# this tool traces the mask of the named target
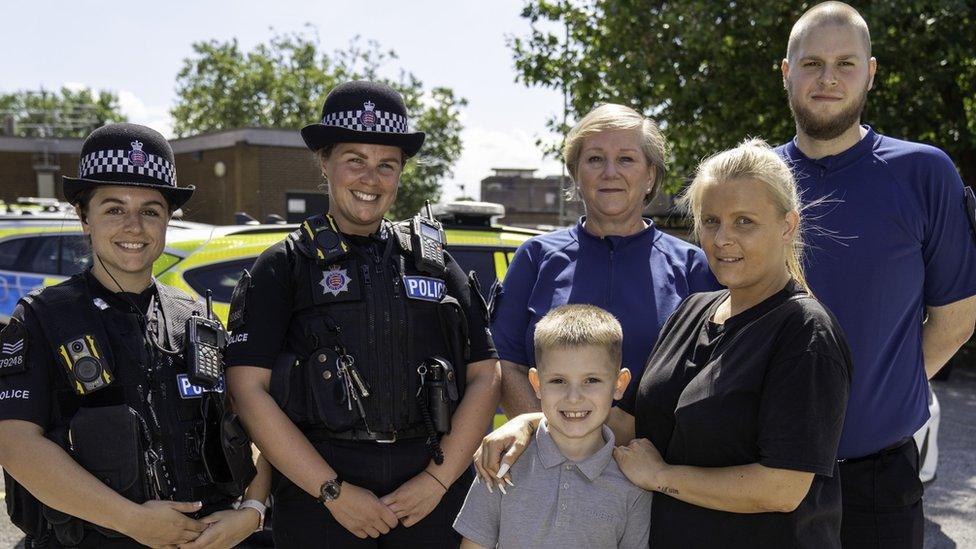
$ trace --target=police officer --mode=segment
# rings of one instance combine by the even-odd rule
[[[425,134],[409,131],[403,98],[386,85],[358,80],[337,86],[325,100],[321,121],[301,130],[307,146],[316,153],[328,185],[329,213],[310,218],[295,232],[259,256],[251,276],[240,281],[231,304],[228,384],[241,417],[259,449],[283,476],[275,479],[274,537],[278,547],[318,547],[327,539],[330,547],[457,547],[460,541],[451,527],[472,478],[467,472],[471,456],[492,416],[498,400],[499,369],[487,325],[487,311],[473,276],[467,277],[443,248],[443,231],[424,215],[396,225],[384,219],[395,199],[405,161],[419,152]]]
[[[92,247],[92,267],[62,283],[23,297],[0,336],[0,463],[5,471],[7,505],[12,521],[28,534],[27,547],[138,547],[142,546],[231,547],[259,527],[268,481],[255,481],[240,510],[230,508],[254,474],[249,442],[242,429],[225,410],[220,379],[189,370],[185,348],[192,352],[204,343],[219,345],[223,334],[206,322],[193,331],[201,340],[186,346],[188,326],[201,320],[207,310],[183,292],[154,282],[151,266],[163,251],[167,224],[173,211],[189,199],[194,187],[178,187],[172,150],[160,133],[135,124],[112,124],[93,131],[83,143],[78,178],[64,178],[63,193],[75,207]]]

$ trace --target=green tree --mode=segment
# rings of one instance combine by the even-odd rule
[[[108,91],[96,92],[88,88],[73,90],[63,86],[59,92],[45,90],[33,91],[23,90],[0,95],[0,133],[23,137],[77,138],[84,137],[93,130],[107,123],[125,121],[125,117],[119,111],[118,95]]]
[[[426,132],[426,140],[419,157],[407,165],[402,176],[397,200],[391,215],[397,219],[414,215],[428,198],[434,203],[440,196],[440,181],[449,175],[462,150],[460,111],[467,101],[456,96],[452,89],[444,87],[425,88],[422,82],[411,73],[401,70],[397,79],[381,77],[380,70],[396,58],[395,52],[381,49],[377,43],[354,40],[347,49],[328,53],[322,52],[313,29],[309,28],[303,33],[280,34],[246,52],[241,49],[236,40],[200,42],[193,44],[194,56],[185,59],[177,77],[177,103],[173,110],[174,132],[177,136],[242,127],[261,127],[297,129],[318,118],[325,97],[336,84],[353,79],[368,79],[386,82],[403,95],[411,120],[412,129]]]
[[[654,0],[594,0],[568,1],[530,0],[521,13],[533,26],[528,35],[509,38],[519,80],[527,85],[569,90],[570,115],[579,117],[601,102],[621,102],[649,115],[661,124],[672,148],[672,178],[667,186],[674,191],[704,156],[734,145],[747,136],[761,136],[776,145],[792,137],[794,129],[779,71],[792,23],[815,2],[768,2],[760,0],[685,0],[681,2]],[[876,0],[859,7],[870,27],[879,69],[862,121],[891,136],[932,143],[950,153],[968,184],[976,184],[976,54],[972,44],[976,31],[976,4],[967,0]],[[561,114],[550,117],[549,128],[564,135]]]

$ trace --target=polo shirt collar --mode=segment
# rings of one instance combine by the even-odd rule
[[[814,160],[806,156],[797,145],[797,138],[795,137],[786,145],[787,155],[792,159],[807,162],[828,171],[835,171],[856,163],[862,158],[873,151],[876,140],[880,137],[869,125],[861,125],[866,131],[865,136],[855,145],[840,153]]]
[[[618,248],[632,242],[642,240],[645,238],[654,238],[658,232],[655,227],[652,219],[642,216],[642,220],[646,223],[646,227],[640,231],[634,234],[626,236],[620,236],[612,235],[602,238],[596,236],[584,229],[583,225],[586,219],[585,215],[579,218],[576,225],[570,229],[577,241],[589,240],[589,241],[605,243],[613,248]]]
[[[543,466],[547,469],[559,466],[565,462],[573,463],[590,481],[596,480],[603,472],[611,460],[615,442],[614,436],[610,428],[605,425],[602,426],[602,434],[605,444],[597,452],[580,462],[574,462],[565,457],[553,441],[548,429],[547,420],[543,419],[539,424],[535,436],[539,459]]]

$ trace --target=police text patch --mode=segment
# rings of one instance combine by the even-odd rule
[[[446,286],[443,280],[435,278],[420,276],[404,276],[403,280],[406,293],[409,298],[436,302],[440,302],[445,294]]]
[[[15,318],[11,318],[10,322],[0,333],[0,376],[24,372],[26,369],[27,333],[22,322]]]
[[[222,393],[224,390],[224,379],[221,377],[216,387],[211,390],[200,387],[192,384],[186,374],[177,374],[177,385],[182,399],[200,398],[205,392],[215,392]]]

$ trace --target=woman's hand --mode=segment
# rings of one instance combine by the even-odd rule
[[[198,538],[208,526],[202,522],[189,517],[184,513],[192,513],[200,510],[201,506],[200,502],[179,502],[156,500],[149,500],[140,505],[136,514],[132,515],[131,520],[120,532],[144,545],[152,547],[174,546],[183,543],[187,543]]]
[[[412,526],[427,516],[438,504],[446,491],[440,481],[427,472],[423,471],[399,487],[392,493],[380,498],[381,502],[391,510],[405,527]]]
[[[473,460],[477,473],[490,491],[497,484],[504,493],[502,480],[510,485],[514,485],[508,472],[511,465],[519,458],[531,441],[535,430],[542,415],[540,412],[534,414],[523,414],[512,419],[491,433],[485,436],[480,446],[475,452]]]
[[[248,508],[234,510],[230,509],[216,512],[199,520],[209,525],[207,529],[195,540],[189,543],[180,545],[180,549],[228,549],[237,545],[255,531],[260,522],[260,516],[257,510]]]
[[[628,445],[615,447],[613,454],[620,469],[631,482],[645,490],[652,491],[665,491],[657,480],[660,473],[668,466],[654,445],[647,438],[633,439]]]
[[[399,523],[395,514],[370,491],[348,483],[343,482],[339,498],[324,505],[341,525],[356,536],[362,539],[367,537],[376,538],[387,533]]]

